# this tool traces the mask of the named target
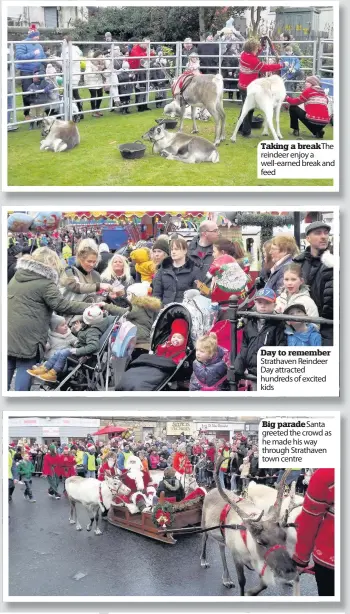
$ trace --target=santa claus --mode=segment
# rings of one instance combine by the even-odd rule
[[[143,470],[141,459],[133,455],[127,459],[124,469],[121,472],[122,481],[131,491],[129,495],[118,495],[114,501],[118,505],[125,505],[131,514],[135,514],[143,511],[149,508],[150,503],[147,494],[147,488],[151,481],[149,473]]]

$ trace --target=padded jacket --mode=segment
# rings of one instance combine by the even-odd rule
[[[164,305],[174,302],[183,302],[184,292],[189,289],[195,288],[195,281],[200,279],[201,272],[191,259],[187,259],[184,266],[177,269],[173,266],[171,257],[167,257],[162,262],[152,282],[153,290],[153,295],[161,300]]]
[[[257,375],[257,353],[260,348],[266,346],[286,346],[287,342],[284,330],[285,326],[284,322],[276,323],[272,320],[267,318],[264,322],[262,329],[258,331],[256,320],[250,320],[244,325],[243,338],[240,354],[235,358],[234,369],[238,377],[243,376],[245,369],[252,375]]]

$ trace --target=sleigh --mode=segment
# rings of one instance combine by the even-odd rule
[[[173,545],[177,541],[170,530],[176,530],[176,535],[181,534],[182,528],[186,534],[189,528],[198,526],[201,522],[203,497],[199,497],[188,501],[183,501],[171,503],[166,501],[160,501],[151,511],[135,514],[131,514],[125,506],[116,505],[113,501],[109,510],[107,518],[108,522],[113,525],[161,542]]]

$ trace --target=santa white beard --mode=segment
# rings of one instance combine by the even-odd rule
[[[133,471],[129,470],[127,474],[129,478],[135,481],[135,484],[138,491],[142,491],[144,488],[144,482],[142,472],[138,471]]]

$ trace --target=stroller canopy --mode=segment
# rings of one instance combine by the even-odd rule
[[[185,306],[180,303],[169,303],[158,315],[153,325],[151,333],[151,351],[155,352],[158,345],[164,344],[170,334],[173,321],[177,319],[183,319],[187,322],[188,328],[188,338],[187,345],[188,349],[192,351],[194,347],[192,339],[192,320],[190,312]]]

